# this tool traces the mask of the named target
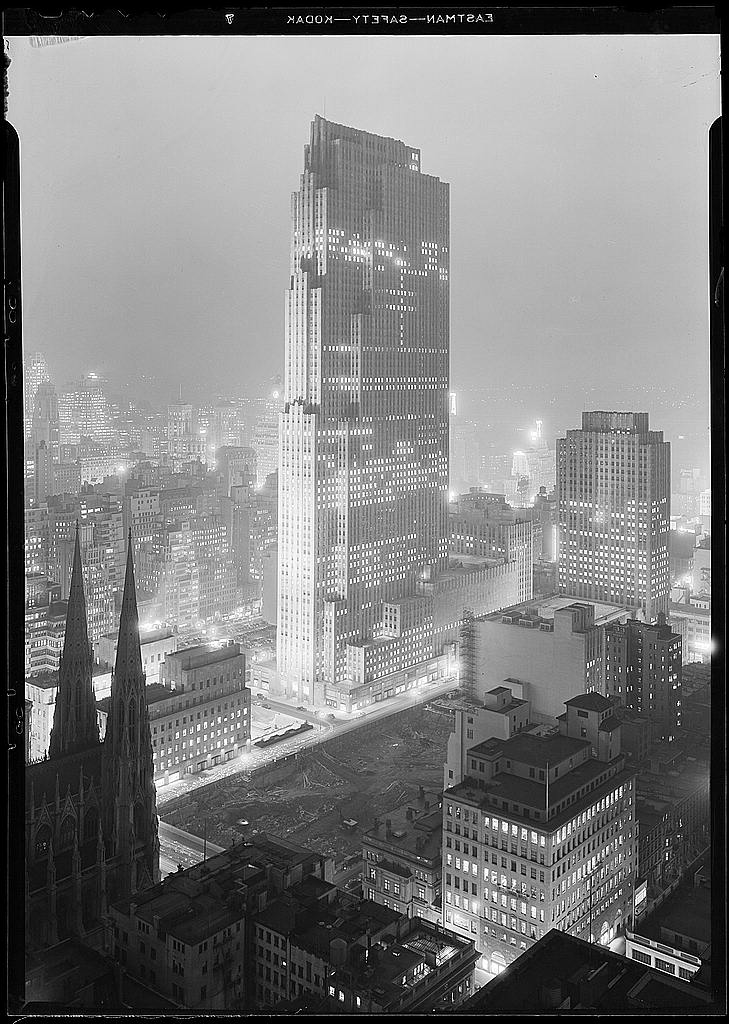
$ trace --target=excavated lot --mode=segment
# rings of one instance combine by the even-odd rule
[[[416,800],[421,786],[428,795],[442,792],[443,768],[452,716],[420,707],[407,710],[307,750],[270,780],[234,776],[216,785],[214,792],[193,793],[186,803],[163,817],[173,824],[200,836],[206,831],[209,840],[223,847],[242,838],[252,839],[258,831],[292,839],[326,853],[339,862],[361,849],[361,835],[403,803]],[[342,823],[354,819],[358,826],[349,830]]]

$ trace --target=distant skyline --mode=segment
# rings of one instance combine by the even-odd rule
[[[568,376],[579,390],[613,388],[619,408],[621,383],[692,390],[709,423],[707,217],[707,133],[720,111],[718,36],[649,35],[548,37],[99,37],[34,49],[26,38],[10,38],[8,117],[21,139],[24,334],[27,351],[42,350],[60,386],[90,369],[134,380],[144,373],[182,386],[234,381],[243,393],[258,390],[284,367],[283,309],[289,271],[289,201],[299,184],[303,142],[314,114],[403,141],[422,150],[422,168],[451,184],[451,384],[556,387]]]

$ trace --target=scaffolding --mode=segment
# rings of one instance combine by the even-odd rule
[[[463,696],[470,700],[475,700],[475,637],[474,614],[472,610],[465,608],[460,631],[459,646],[459,678],[460,688]]]

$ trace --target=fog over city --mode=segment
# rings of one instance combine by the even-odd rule
[[[723,534],[721,489],[710,457],[722,448],[723,409],[711,407],[710,361],[725,339],[719,37],[704,9],[629,15],[644,35],[490,36],[501,12],[340,14],[350,30],[397,26],[390,35],[245,35],[259,15],[267,26],[333,26],[334,14],[202,12],[189,17],[220,35],[83,36],[85,12],[51,19],[16,10],[14,30],[60,34],[6,36],[5,352],[7,417],[22,405],[22,434],[11,440],[7,490],[9,760],[19,799],[11,801],[12,1009],[20,1015],[384,1015],[719,1014],[725,1004],[723,783],[723,590]],[[156,28],[155,17],[108,12],[103,27]],[[603,16],[584,9],[583,27]]]
[[[675,443],[684,434],[686,462],[708,469],[707,212],[706,164],[707,130],[719,110],[719,51],[716,37],[647,35],[590,37],[134,38],[87,38],[63,45],[33,49],[27,39],[11,39],[9,117],[20,133],[23,168],[24,321],[27,347],[43,351],[59,385],[93,369],[119,381],[156,378],[151,398],[163,403],[183,393],[255,391],[283,368],[283,289],[288,271],[288,195],[298,186],[303,136],[313,111],[384,136],[416,141],[424,167],[451,183],[451,382],[454,389],[492,388],[504,414],[489,417],[475,393],[466,403],[468,414],[504,433],[508,443],[539,414],[552,438],[584,408],[612,406],[623,388],[645,389],[642,402]],[[515,400],[511,389],[529,384],[531,399]]]

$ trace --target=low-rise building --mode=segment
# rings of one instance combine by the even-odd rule
[[[245,657],[238,644],[229,643],[221,647],[194,647],[168,654],[162,668],[162,683],[146,686],[146,694],[152,741],[155,781],[160,784],[176,781],[185,773],[194,774],[236,757],[249,748],[251,732],[250,692],[245,682]],[[109,702],[106,698],[98,703],[102,738],[105,733]]]
[[[362,867],[362,879],[363,893],[366,898],[409,917],[417,916],[436,923],[441,922],[442,910],[441,878],[442,814],[439,797],[426,799],[424,792],[415,804],[406,804],[389,813],[384,825],[380,822],[363,836]]]
[[[494,738],[478,744],[468,751],[468,777],[443,793],[443,865],[444,925],[473,938],[488,970],[498,973],[553,927],[607,944],[631,921],[637,846],[634,773],[627,769],[620,745],[620,725],[612,714],[612,702],[592,692],[568,700],[556,734],[523,731],[506,740]]]
[[[182,1008],[201,1011],[240,1010],[250,1007],[256,994],[251,988],[253,956],[251,922],[268,901],[310,875],[322,880],[331,876],[332,862],[312,851],[280,839],[259,834],[254,843],[236,845],[188,869],[170,875],[157,885],[139,892],[109,907],[106,947],[129,975],[143,982]]]
[[[146,678],[147,685],[158,682],[162,665],[168,655],[176,652],[178,643],[177,634],[170,629],[140,626],[140,643],[143,668]],[[97,664],[111,669],[115,662],[116,654],[117,634],[113,632],[99,637],[94,643],[94,657]]]
[[[686,981],[690,981],[711,958],[711,888],[708,854],[695,864],[682,882],[654,911],[643,917],[635,928],[626,932],[626,957]]]
[[[670,606],[669,620],[673,629],[682,637],[682,659],[684,664],[697,662],[710,663],[712,650],[711,627],[711,603],[708,597],[689,596],[685,602],[672,602]]]
[[[409,918],[372,901],[337,896],[335,888],[308,880],[259,913],[254,922],[255,940],[256,1002],[258,1010],[282,1008],[293,1013],[305,999],[321,1013],[404,1013],[425,1012],[456,1005],[473,992],[474,967],[477,956],[472,943],[439,926],[416,917]]]
[[[552,930],[527,951],[506,971],[478,991],[458,1009],[460,1013],[477,1016],[556,1014],[560,1011],[638,1016],[648,1013],[674,1015],[678,1012],[704,1014],[717,1009],[710,993],[697,985],[669,977],[642,964],[558,930]]]
[[[647,881],[647,906],[677,879],[707,844],[710,832],[710,808],[709,795],[710,769],[707,751],[687,737],[684,743],[660,743],[652,745],[648,758],[637,768],[637,816],[639,827],[638,878]]]

